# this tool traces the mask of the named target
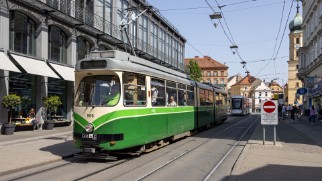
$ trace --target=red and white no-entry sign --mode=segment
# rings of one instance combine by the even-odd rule
[[[267,113],[271,113],[275,111],[276,107],[274,103],[275,102],[269,101],[268,101],[264,103],[263,106],[263,110]]]
[[[261,105],[261,124],[264,125],[277,125],[278,123],[278,117],[277,104],[277,100],[266,100],[268,101],[263,101]]]

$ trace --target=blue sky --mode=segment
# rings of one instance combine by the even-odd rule
[[[219,25],[215,28],[213,23],[219,23],[218,20],[211,21],[209,16],[214,11],[208,6],[207,2],[212,6],[215,12],[221,12],[215,0],[176,0],[147,0],[150,4],[160,10],[161,14],[171,22],[187,40],[185,54],[185,58],[208,55],[214,59],[229,66],[229,76],[239,73],[245,76],[245,71],[240,63],[241,59],[247,62],[246,67],[251,74],[256,77],[268,81],[278,77],[278,83],[287,82],[287,73],[288,69],[287,64],[289,52],[289,22],[296,16],[296,2],[293,3],[293,7],[291,9],[292,0],[218,0],[217,1],[220,6],[227,5],[221,9],[225,19],[220,19],[225,31],[231,41],[225,35],[223,28]],[[238,47],[240,58],[237,54],[233,54],[230,48],[232,39]],[[273,60],[269,61],[272,57],[276,57],[275,61]],[[229,30],[226,26],[225,21],[228,24]],[[284,1],[285,1],[284,12],[283,9]],[[288,23],[286,23],[290,12]],[[279,49],[277,56],[275,55]],[[284,30],[286,24],[286,29]]]

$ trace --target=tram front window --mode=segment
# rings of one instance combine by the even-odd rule
[[[240,104],[242,104],[241,99],[232,99],[232,109],[241,109],[242,105]]]
[[[77,96],[76,100],[75,105],[80,107],[89,106],[115,106],[119,101],[121,92],[119,79],[115,76],[89,76],[91,77],[86,77],[82,80],[76,93]]]

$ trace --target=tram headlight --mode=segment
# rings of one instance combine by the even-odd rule
[[[85,126],[85,130],[88,134],[89,133],[93,132],[94,128],[94,126],[90,123]]]

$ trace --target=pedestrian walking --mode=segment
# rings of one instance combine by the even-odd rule
[[[297,113],[297,109],[295,104],[291,109],[290,113],[291,111],[291,118],[294,122],[295,118],[295,114]]]
[[[314,105],[313,104],[309,110],[310,112],[309,122],[310,120],[311,124],[315,124],[316,112],[315,107],[314,109]]]

